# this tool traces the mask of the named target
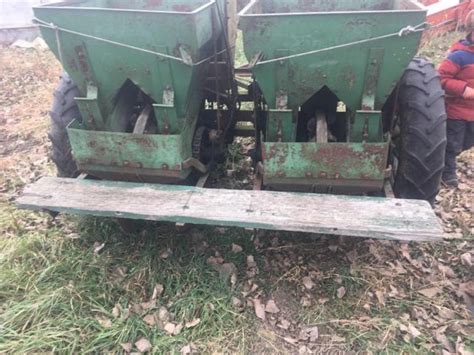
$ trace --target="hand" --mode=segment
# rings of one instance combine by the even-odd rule
[[[468,87],[467,86],[463,94],[463,98],[469,100],[474,100],[474,88]]]

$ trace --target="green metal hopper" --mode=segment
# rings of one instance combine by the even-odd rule
[[[135,175],[183,180],[191,171],[182,165],[191,155],[191,142],[202,100],[204,77],[214,52],[213,39],[222,33],[221,21],[217,18],[215,1],[195,0],[180,1],[174,0],[153,1],[149,0],[130,1],[118,0],[90,0],[86,1],[69,1],[35,8],[34,12],[45,40],[63,65],[83,96],[76,98],[83,120],[72,123],[68,131],[75,159],[80,169],[103,177]],[[150,134],[133,134],[133,128],[128,121],[137,93],[143,95],[143,102],[152,106],[155,122]]]
[[[260,58],[252,70],[269,106],[274,109],[278,108],[277,97],[284,95],[288,97],[286,107],[293,110],[301,106],[325,85],[353,111],[363,109],[363,100],[373,100],[374,104],[366,103],[373,109],[380,110],[395,86],[408,64],[416,53],[422,31],[410,32],[410,28],[425,24],[426,11],[414,1],[383,0],[341,1],[317,0],[302,1],[292,0],[253,0],[240,14],[239,24],[244,34],[244,48],[248,59]]]
[[[243,34],[245,52],[269,110],[262,145],[262,155],[265,184],[278,186],[303,185],[311,189],[320,186],[340,186],[361,191],[380,190],[383,184],[387,162],[389,143],[382,126],[382,108],[396,86],[405,69],[416,53],[423,29],[426,13],[415,1],[384,0],[344,1],[311,0],[307,1],[285,0],[253,0],[241,11],[239,24]],[[331,145],[325,141],[309,142],[301,133],[305,128],[310,117],[317,116],[317,112],[337,115],[337,123],[345,131]]]

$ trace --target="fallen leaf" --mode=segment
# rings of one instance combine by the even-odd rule
[[[130,311],[133,313],[137,314],[141,314],[143,312],[143,308],[142,308],[141,304],[132,304],[131,307]]]
[[[379,290],[376,290],[375,293],[375,295],[378,301],[381,305],[385,306],[386,301],[385,296],[383,292]]]
[[[428,298],[432,298],[442,292],[442,289],[438,287],[430,287],[432,288],[427,288],[419,290],[418,292]]]
[[[301,305],[304,307],[308,307],[312,305],[312,299],[309,297],[302,297],[300,300]]]
[[[122,343],[120,344],[122,348],[126,353],[130,353],[132,350],[133,345],[130,343]]]
[[[445,349],[451,353],[455,353],[455,349],[453,345],[449,340],[445,334],[437,331],[435,333],[435,338],[443,347]]]
[[[183,355],[188,355],[192,353],[192,349],[190,345],[186,345],[184,346],[180,349],[180,353]]]
[[[407,273],[406,269],[405,269],[399,260],[396,260],[394,265],[393,268],[397,274],[402,275]]]
[[[337,291],[337,296],[339,299],[343,298],[346,293],[346,291],[345,287],[341,286],[343,287],[338,288]]]
[[[257,266],[257,265],[253,256],[252,255],[248,255],[247,258],[246,263],[247,261],[247,267],[249,268],[253,268]]]
[[[412,259],[409,252],[409,247],[407,243],[403,243],[400,245],[400,249],[401,253],[403,256],[407,261],[411,261]]]
[[[462,341],[461,337],[458,336],[457,338],[456,345],[456,353],[460,355],[472,355],[473,353],[473,351],[472,351],[468,348],[466,346]]]
[[[146,315],[143,319],[144,322],[150,326],[152,326],[156,325],[156,320],[154,315]]]
[[[243,248],[241,246],[234,243],[232,243],[232,252],[237,253],[239,253],[243,251]]]
[[[114,268],[113,269],[111,273],[110,278],[113,283],[119,283],[124,280],[127,274],[127,268],[122,266],[118,266]]]
[[[302,340],[308,340],[311,342],[315,342],[319,337],[319,330],[317,326],[315,326],[313,327],[305,328],[300,331],[298,338]]]
[[[163,293],[164,289],[163,285],[159,284],[156,284],[154,288],[153,293],[151,299],[154,300],[155,300]]]
[[[331,338],[332,341],[337,342],[344,342],[347,340],[343,337],[341,337],[337,335],[332,335]]]
[[[303,284],[306,289],[311,290],[315,285],[311,278],[308,276],[304,276],[302,280]]]
[[[112,312],[112,314],[114,318],[118,318],[119,317],[121,312],[121,308],[119,304],[117,304],[113,307]]]
[[[210,256],[207,260],[207,264],[212,265],[222,264],[224,261],[225,260],[221,257]]]
[[[443,308],[438,311],[439,316],[447,320],[450,320],[455,319],[456,315],[456,314],[453,310],[445,308]]]
[[[200,318],[196,318],[191,321],[186,323],[185,326],[186,328],[190,328],[194,327],[200,323]]]
[[[130,305],[129,307],[121,311],[122,317],[122,319],[127,320],[129,318],[130,314],[130,307],[129,309]]]
[[[97,316],[96,319],[103,328],[110,328],[112,327],[112,323],[111,320],[105,317],[99,316]]]
[[[222,280],[227,282],[228,280],[232,278],[232,275],[236,275],[237,274],[237,270],[236,266],[232,263],[226,263],[222,264],[212,264],[212,266],[219,274]]]
[[[283,340],[292,345],[296,345],[298,342],[298,340],[288,336],[283,338],[283,339],[285,339]]]
[[[156,300],[150,300],[152,301],[144,302],[140,303],[140,306],[142,310],[148,310],[152,309],[156,307]]]
[[[303,355],[310,354],[314,353],[306,346],[305,345],[301,346],[298,350],[298,354]]]
[[[94,250],[93,248],[93,253],[96,257],[100,252],[105,246],[105,242],[101,244],[97,242],[95,242],[93,246]]]
[[[474,296],[474,281],[469,281],[465,283],[461,283],[459,286],[459,289],[463,292],[464,292],[471,296]]]
[[[162,259],[166,259],[170,257],[173,253],[171,249],[168,248],[168,249],[160,253],[159,257]]]
[[[175,331],[176,327],[176,325],[172,323],[169,323],[165,324],[164,328],[163,328],[165,332],[166,332],[170,335],[173,335]]]
[[[255,313],[257,317],[264,321],[265,321],[266,317],[265,312],[265,308],[260,300],[261,299],[255,298],[253,301]]]
[[[244,309],[244,305],[242,301],[238,298],[237,297],[233,297],[232,300],[232,304],[234,308],[240,312],[242,312]]]
[[[351,264],[355,263],[356,259],[357,261],[358,255],[357,250],[353,249],[352,250],[346,253],[346,257]]]
[[[176,325],[174,330],[173,335],[177,335],[180,334],[180,333],[183,328],[183,324],[181,323],[180,323]]]
[[[408,332],[408,327],[402,323],[398,323],[398,325],[399,329],[403,332]]]
[[[168,322],[170,318],[170,315],[168,311],[165,307],[160,307],[157,314],[158,318],[161,322]]]
[[[412,337],[414,339],[420,336],[421,334],[421,333],[416,327],[409,323],[408,327],[408,331]]]
[[[265,312],[273,314],[280,312],[280,310],[277,306],[274,300],[269,300],[266,305],[265,308]]]
[[[454,271],[451,267],[444,265],[440,263],[438,263],[437,266],[438,270],[445,276],[451,278],[456,277],[456,275]]]
[[[460,256],[460,258],[462,265],[466,266],[470,266],[469,267],[473,265],[472,260],[472,256],[470,252],[466,252]]]
[[[318,302],[319,304],[323,304],[323,305],[329,301],[329,298],[327,297],[320,297],[319,299],[318,297]]]
[[[150,350],[151,350],[152,346],[150,342],[145,338],[141,337],[136,343],[135,341],[135,347],[142,353],[144,353]]]
[[[189,343],[191,344],[186,345],[181,348],[180,353],[183,355],[187,355],[198,354],[198,349],[193,343]]]
[[[291,324],[290,322],[285,319],[281,318],[283,319],[280,319],[278,325],[277,323],[277,327],[282,328],[280,329],[288,330]]]
[[[263,338],[272,342],[275,342],[277,339],[276,334],[273,332],[269,330],[261,328],[260,327],[257,331],[258,335]]]
[[[230,278],[230,282],[232,287],[236,287],[234,286],[236,285],[238,280],[237,275],[236,273],[232,273]]]

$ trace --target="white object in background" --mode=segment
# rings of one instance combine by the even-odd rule
[[[432,15],[439,12],[443,11],[456,6],[460,4],[460,0],[442,0],[440,1],[427,7],[428,9],[428,16]]]
[[[32,7],[50,2],[50,0],[0,0],[0,28],[6,28],[27,27],[32,26],[32,22],[33,14]]]

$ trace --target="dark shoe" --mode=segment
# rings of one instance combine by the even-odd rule
[[[442,178],[442,182],[445,186],[449,187],[453,187],[457,188],[458,186],[458,182],[457,177],[456,175],[452,175],[444,176],[443,174]]]

